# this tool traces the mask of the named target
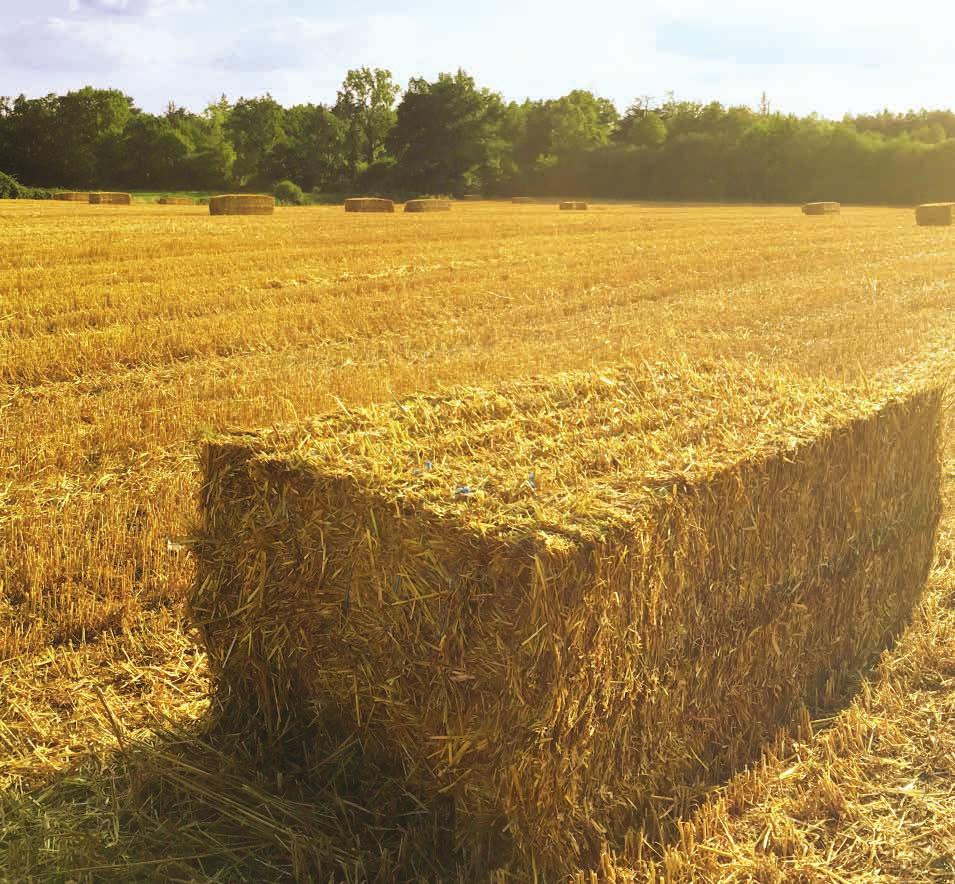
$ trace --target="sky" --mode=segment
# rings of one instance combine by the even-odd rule
[[[413,0],[399,4],[375,0],[351,0],[348,4],[311,0],[0,0],[0,94],[36,96],[90,85],[123,89],[145,110],[160,112],[171,101],[198,111],[223,94],[233,98],[270,93],[282,103],[332,102],[347,68],[365,66],[389,68],[403,86],[412,75],[430,77],[462,67],[484,85],[512,99],[557,97],[580,87],[611,99],[622,111],[638,97],[661,101],[670,91],[680,99],[757,106],[764,91],[773,110],[838,118],[844,114],[926,107],[955,107],[955,55],[951,48],[955,24],[955,4],[933,1],[790,0],[779,4],[742,0],[481,0],[465,4],[449,0]]]

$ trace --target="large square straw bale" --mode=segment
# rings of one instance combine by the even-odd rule
[[[815,215],[838,214],[841,212],[841,203],[832,201],[822,201],[820,202],[813,202],[805,204],[802,208],[803,214],[810,215]]]
[[[586,202],[572,201],[567,201],[559,203],[559,210],[565,210],[576,211],[587,210],[589,207]]]
[[[270,195],[252,194],[226,194],[211,197],[209,203],[210,215],[270,215],[274,213],[275,203],[274,197]]]
[[[408,200],[405,204],[404,211],[412,213],[433,212],[446,212],[451,211],[452,206],[450,201],[442,199],[423,198],[419,199]]]
[[[89,204],[116,205],[131,205],[131,194],[123,192],[90,192],[89,197]]]
[[[412,791],[453,801],[459,843],[479,852],[507,829],[506,846],[553,873],[597,862],[601,843],[639,825],[663,826],[683,801],[755,757],[761,745],[805,703],[820,699],[831,679],[870,660],[905,619],[929,571],[939,507],[940,387],[929,382],[860,392],[739,365],[690,366],[681,362],[566,374],[508,385],[496,392],[467,389],[324,417],[295,427],[213,438],[204,443],[197,581],[190,608],[207,648],[223,719],[272,738],[303,722],[317,752],[357,737],[369,757],[389,759]]]
[[[60,191],[53,194],[53,199],[59,201],[90,203],[90,194],[87,192]]]
[[[920,205],[916,209],[916,221],[919,226],[948,226],[952,225],[955,214],[955,203],[932,203]]]
[[[344,203],[344,208],[346,212],[353,213],[394,213],[395,209],[394,203],[391,199],[367,197],[356,197],[346,199]]]

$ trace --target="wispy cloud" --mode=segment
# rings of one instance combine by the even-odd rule
[[[136,21],[96,20],[50,17],[45,19],[25,21],[0,31],[0,53],[6,66],[29,71],[95,73],[108,73],[136,68],[141,70],[168,63],[183,53],[185,47],[165,34]]]
[[[405,4],[397,15],[393,0],[362,0],[348,7],[330,0],[33,0],[17,3],[0,1],[0,74],[14,89],[36,94],[93,81],[122,88],[151,110],[160,109],[169,98],[199,106],[219,94],[273,94],[284,102],[332,101],[346,69],[366,64],[390,68],[399,82],[463,66],[483,84],[516,99],[553,97],[576,87],[590,88],[625,107],[636,95],[660,97],[672,89],[679,98],[755,104],[765,89],[776,109],[841,116],[843,112],[953,103],[950,36],[955,19],[949,0],[908,0],[903,4],[862,0],[803,0],[785,5],[749,0],[589,0],[583,17],[575,0],[482,0],[482,16],[474,17],[459,4]]]
[[[409,29],[408,22],[401,16],[380,15],[348,20],[319,20],[302,17],[286,17],[270,19],[242,31],[214,57],[214,65],[222,70],[246,73],[293,72],[365,63],[372,64],[387,51],[386,44]]]
[[[186,11],[197,8],[197,4],[191,0],[69,0],[70,12],[104,16],[135,17],[154,16],[169,12]]]

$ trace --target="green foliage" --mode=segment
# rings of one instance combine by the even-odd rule
[[[295,105],[285,112],[284,129],[285,137],[272,147],[263,166],[266,177],[276,180],[287,178],[300,182],[307,189],[333,186],[346,166],[346,124],[328,109],[319,105]]]
[[[223,190],[228,188],[233,179],[233,169],[236,155],[234,148],[219,125],[212,125],[200,135],[196,142],[195,147],[186,164],[186,178],[192,187],[211,190]]]
[[[131,99],[118,90],[103,90],[86,87],[78,91],[71,92],[57,100],[55,142],[59,168],[58,183],[69,182],[81,188],[95,187],[99,181],[109,180],[114,174],[118,143],[122,140],[124,129],[133,114]]]
[[[0,172],[0,199],[52,199],[53,191],[43,188],[28,187],[21,184],[13,177],[4,173]]]
[[[590,91],[574,90],[566,96],[546,104],[550,130],[550,152],[559,157],[571,155],[606,145],[619,118],[617,111],[609,100],[596,97]]]
[[[399,164],[401,182],[406,186],[412,182],[422,191],[460,194],[491,179],[507,146],[499,134],[504,115],[503,103],[499,95],[477,87],[472,77],[460,70],[454,75],[442,73],[434,83],[418,78],[412,79],[402,101],[398,106],[396,123],[388,139],[388,147]]]
[[[229,114],[224,127],[235,150],[234,172],[239,182],[243,184],[260,180],[265,168],[265,162],[271,151],[285,141],[284,121],[285,110],[269,95],[259,98],[241,99],[236,103]]]
[[[123,134],[123,154],[128,167],[124,170],[123,181],[138,180],[150,188],[174,188],[183,183],[180,171],[190,153],[191,145],[182,131],[168,118],[137,115],[127,125]]]
[[[655,148],[661,146],[667,138],[667,127],[661,115],[645,108],[633,106],[621,120],[616,133],[616,140],[621,143],[639,147],[650,147]]]
[[[370,166],[382,156],[386,137],[394,125],[396,117],[394,107],[400,88],[393,81],[391,71],[363,67],[356,70],[349,70],[338,94],[334,112],[343,122],[346,128],[349,163],[353,173],[357,173],[360,161]]]
[[[21,185],[15,179],[10,176],[0,172],[0,199],[14,199],[21,198],[22,192]]]
[[[276,185],[274,193],[277,201],[282,205],[286,205],[299,206],[304,204],[305,200],[305,196],[301,187],[289,180],[285,180],[280,182]]]
[[[361,193],[369,195],[382,195],[392,189],[392,183],[395,179],[398,172],[396,161],[389,156],[367,166],[360,176],[358,189]]]
[[[363,68],[347,71],[334,107],[308,103],[285,108],[269,95],[230,101],[223,96],[198,114],[171,104],[162,115],[143,113],[121,91],[88,87],[59,96],[0,98],[0,165],[14,180],[72,189],[220,191],[247,186],[270,191],[277,182],[293,181],[308,192],[339,195],[360,193],[398,196],[423,192],[462,195],[558,194],[639,199],[686,199],[801,202],[815,199],[906,204],[955,199],[955,112],[927,110],[848,117],[838,122],[772,113],[767,99],[756,109],[681,101],[671,96],[655,106],[648,98],[636,100],[621,118],[611,102],[582,89],[556,99],[507,104],[464,72],[440,75],[433,82],[413,77],[396,108],[399,91],[389,70]],[[17,185],[22,193],[42,198],[45,192]]]

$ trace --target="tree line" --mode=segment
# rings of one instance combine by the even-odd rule
[[[87,87],[60,96],[0,98],[0,170],[32,186],[142,190],[273,190],[279,182],[293,202],[300,189],[317,194],[567,195],[635,199],[791,202],[826,199],[848,202],[902,204],[955,198],[955,113],[946,110],[849,116],[840,121],[771,112],[766,101],[758,108],[642,98],[620,113],[611,101],[580,89],[555,99],[507,103],[498,93],[479,86],[465,71],[411,80],[402,92],[388,70],[364,68],[347,72],[334,105],[302,104],[285,107],[268,95],[231,101],[224,97],[198,114],[171,103],[163,114],[144,113],[123,91]]]

